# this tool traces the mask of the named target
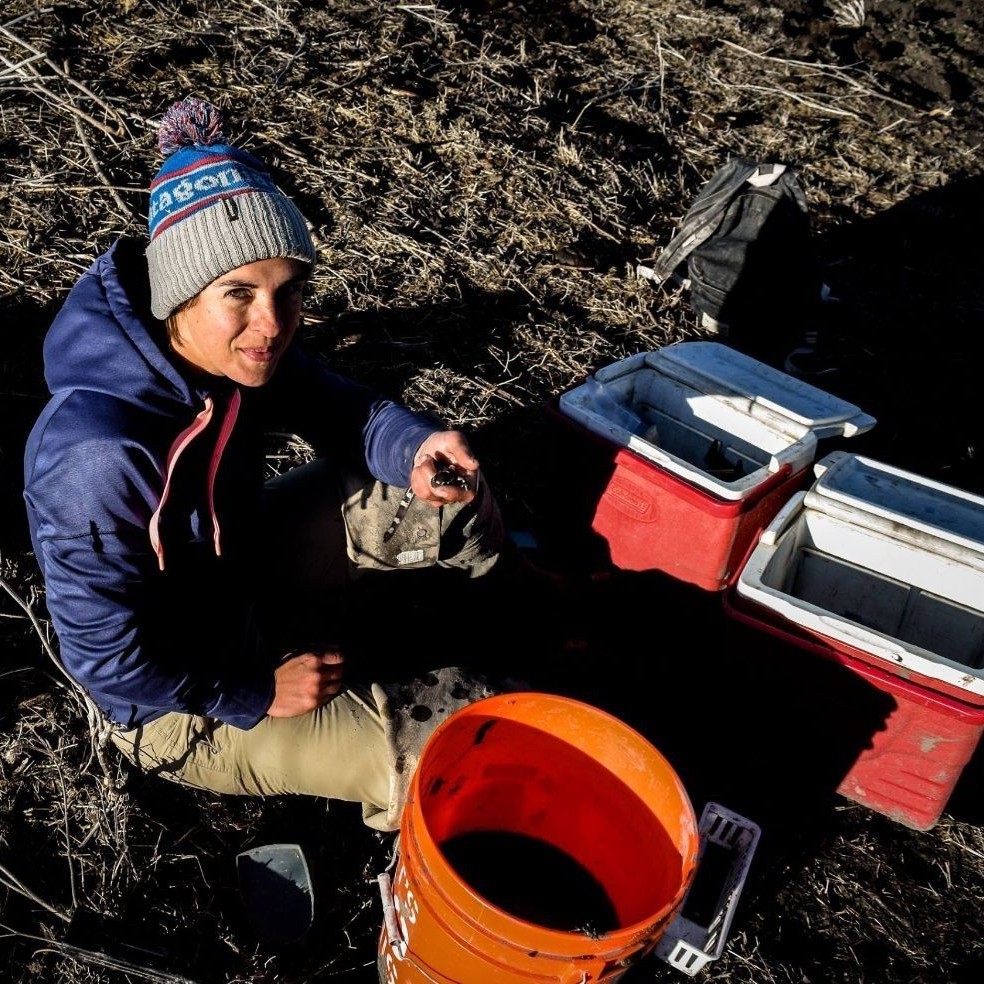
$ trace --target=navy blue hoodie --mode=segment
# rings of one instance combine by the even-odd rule
[[[262,719],[273,698],[273,670],[281,653],[266,652],[250,617],[251,587],[244,576],[252,553],[249,536],[264,477],[263,430],[271,427],[301,436],[324,455],[359,455],[377,480],[407,486],[414,453],[426,436],[442,426],[334,373],[294,342],[284,355],[272,380],[261,388],[241,388],[222,377],[191,378],[168,353],[164,326],[151,317],[143,243],[121,239],[82,276],[53,322],[44,342],[45,377],[52,396],[28,437],[25,459],[25,498],[33,546],[45,581],[46,599],[65,667],[112,720],[129,729],[172,711],[209,716],[245,729]]]

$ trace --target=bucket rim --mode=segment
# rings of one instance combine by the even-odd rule
[[[557,959],[572,959],[572,950],[585,957],[611,959],[624,955],[627,947],[646,950],[655,945],[671,920],[678,914],[695,875],[700,843],[698,820],[687,790],[666,756],[638,730],[605,709],[566,696],[536,691],[518,691],[489,696],[462,707],[438,725],[424,748],[410,787],[399,846],[405,857],[410,853],[424,870],[418,873],[429,889],[437,892],[445,904],[452,903],[457,917],[481,934],[496,933],[499,943],[519,952],[533,947],[546,957],[552,945]],[[430,828],[423,808],[420,781],[427,763],[447,733],[466,717],[494,716],[531,726],[516,709],[521,702],[592,717],[615,726],[626,740],[631,740],[657,758],[672,781],[672,793],[681,808],[680,821],[682,840],[679,847],[682,878],[678,887],[664,905],[647,916],[597,936],[556,929],[523,919],[492,903],[464,881],[446,858]],[[482,916],[469,915],[467,909],[476,906]],[[408,825],[407,817],[412,817],[416,822]]]

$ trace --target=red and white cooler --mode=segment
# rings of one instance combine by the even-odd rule
[[[597,370],[582,384],[562,394],[556,404],[565,420],[591,433],[610,449],[611,474],[595,506],[591,528],[606,541],[613,566],[630,571],[659,570],[709,591],[721,591],[731,583],[752,542],[794,492],[809,484],[821,439],[861,434],[874,426],[876,420],[853,405],[717,342],[688,341],[641,353]]]
[[[862,456],[836,451],[815,464],[813,485],[792,495],[761,534],[724,599],[726,612],[739,620],[841,664],[891,698],[892,709],[837,788],[845,797],[918,830],[929,830],[937,821],[984,730],[984,498]]]

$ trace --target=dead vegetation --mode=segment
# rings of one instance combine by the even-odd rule
[[[982,26],[970,3],[913,4],[618,0],[454,0],[433,4],[291,0],[5,1],[0,19],[0,299],[6,353],[0,365],[0,459],[3,502],[0,696],[0,973],[8,982],[213,981],[376,981],[374,957],[381,916],[373,878],[390,861],[391,841],[365,830],[351,810],[322,802],[222,801],[132,774],[93,741],[84,704],[58,673],[19,496],[22,442],[45,397],[40,346],[48,322],[80,272],[119,235],[143,232],[147,185],[158,164],[154,125],[171,101],[193,93],[229,109],[235,140],[265,159],[311,221],[324,257],[308,299],[307,339],[342,369],[468,430],[515,528],[544,530],[573,461],[551,459],[543,405],[597,365],[699,334],[685,300],[631,274],[667,240],[699,186],[730,153],[795,163],[809,195],[827,278],[844,303],[831,327],[845,345],[845,369],[828,384],[879,418],[870,452],[979,493],[984,491],[975,368],[967,356],[984,309],[980,283],[981,134]],[[977,753],[937,828],[920,834],[818,790],[817,733],[792,731],[794,695],[749,671],[732,679],[731,702],[743,702],[742,682],[764,701],[758,720],[708,696],[715,656],[734,639],[686,627],[687,651],[668,653],[660,629],[679,614],[707,622],[711,603],[642,576],[614,580],[587,611],[565,606],[511,658],[545,685],[616,709],[677,761],[697,806],[711,796],[763,824],[763,841],[726,954],[702,976],[732,982],[976,983],[984,970],[979,908],[984,889],[984,767]],[[306,849],[316,886],[316,926],[301,945],[278,950],[263,946],[246,920],[235,887],[235,853],[265,841],[297,841]],[[681,979],[653,961],[625,976],[639,981]],[[638,616],[655,651],[639,653]],[[672,681],[690,701],[666,697]],[[808,726],[833,716],[822,706]]]

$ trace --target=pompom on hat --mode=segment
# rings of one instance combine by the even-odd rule
[[[151,185],[148,221],[150,241],[146,251],[151,289],[151,312],[163,321],[178,307],[222,274],[248,263],[279,256],[314,264],[317,256],[305,220],[295,205],[278,189],[260,160],[225,142],[223,111],[209,103],[193,97],[174,103],[163,116],[158,133],[158,147],[167,156]]]

